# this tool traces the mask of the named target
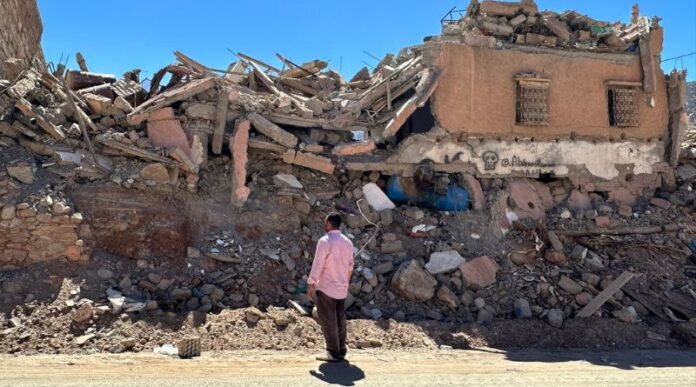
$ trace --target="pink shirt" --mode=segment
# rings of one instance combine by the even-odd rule
[[[318,241],[315,255],[310,275],[307,282],[310,285],[315,285],[317,290],[322,292],[333,299],[345,299],[347,296],[350,278],[350,274],[354,267],[353,246],[352,242],[338,230],[332,230]]]

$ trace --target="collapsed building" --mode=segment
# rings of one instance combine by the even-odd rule
[[[85,57],[78,55],[79,71],[29,61],[15,77],[0,72],[0,158],[6,171],[0,178],[0,203],[2,208],[0,268],[13,269],[53,261],[88,262],[108,254],[137,260],[137,270],[121,278],[102,268],[99,276],[111,290],[103,304],[125,295],[135,311],[164,309],[208,311],[236,307],[282,304],[301,295],[314,241],[321,235],[321,216],[329,210],[341,210],[356,246],[359,273],[353,281],[349,303],[355,316],[446,319],[487,323],[496,318],[537,316],[558,327],[565,316],[601,316],[605,302],[620,321],[636,322],[636,311],[670,321],[696,317],[686,289],[693,286],[693,278],[679,273],[680,290],[646,294],[646,278],[635,279],[631,297],[618,298],[619,289],[636,276],[615,255],[598,251],[600,245],[581,239],[590,235],[671,234],[666,246],[685,260],[689,255],[690,217],[666,216],[673,203],[692,203],[691,184],[696,172],[678,165],[687,123],[686,72],[663,73],[660,66],[663,32],[658,19],[641,16],[636,5],[629,24],[601,22],[575,12],[539,11],[534,1],[504,2],[473,0],[465,10],[452,10],[442,21],[442,34],[383,58],[371,71],[364,67],[349,80],[320,60],[299,64],[277,53],[278,66],[242,53],[225,71],[211,68],[177,51],[177,62],[160,69],[144,88],[137,68],[119,77],[90,71]],[[158,269],[177,267],[177,276],[169,280],[149,262],[165,262]],[[649,203],[663,221],[637,215]]]

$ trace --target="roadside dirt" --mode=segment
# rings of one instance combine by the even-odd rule
[[[519,385],[552,385],[575,386],[602,385],[663,386],[693,386],[696,382],[696,352],[654,351],[633,351],[602,353],[574,352],[506,352],[490,350],[470,351],[380,351],[370,350],[352,354],[350,363],[324,364],[315,361],[310,353],[298,351],[288,352],[251,351],[205,353],[202,357],[191,360],[172,359],[162,355],[144,354],[135,355],[45,356],[0,357],[0,386],[115,386],[266,385],[298,386],[334,384],[347,386],[358,385],[402,386],[415,385],[461,385],[484,386]]]

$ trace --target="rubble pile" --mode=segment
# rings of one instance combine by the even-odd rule
[[[640,17],[638,6],[634,5],[631,23],[598,21],[574,11],[567,11],[560,14],[552,11],[539,11],[534,0],[523,0],[519,2],[480,1],[472,0],[466,10],[459,13],[462,18],[456,19],[452,10],[443,20],[442,36],[438,38],[447,41],[459,41],[475,47],[488,47],[493,48],[497,45],[511,44],[548,47],[562,47],[568,49],[590,50],[600,52],[637,51],[640,38],[648,34],[651,28],[657,27],[660,19],[655,17],[651,22],[647,17]]]
[[[441,75],[418,46],[385,57],[371,72],[365,67],[349,80],[318,59],[299,65],[279,54],[280,68],[239,52],[227,70],[212,69],[177,51],[177,63],[163,67],[144,88],[137,69],[118,77],[89,71],[85,58],[78,55],[79,71],[49,70],[37,63],[0,83],[0,257],[0,308],[9,318],[0,317],[0,352],[122,351],[149,349],[196,333],[204,337],[185,353],[222,347],[245,335],[276,338],[272,348],[314,347],[317,325],[307,321],[313,305],[304,292],[316,242],[324,233],[322,219],[329,211],[339,211],[345,220],[344,231],[355,245],[356,264],[346,303],[350,318],[393,321],[394,328],[365,329],[365,322],[352,322],[352,329],[367,333],[350,340],[357,347],[460,345],[468,330],[491,332],[489,343],[505,331],[507,343],[528,346],[535,342],[512,337],[528,328],[557,339],[565,326],[609,326],[611,335],[632,334],[667,347],[693,343],[696,314],[695,206],[696,160],[689,147],[663,174],[622,174],[622,179],[645,188],[643,197],[632,191],[589,189],[594,183],[548,176],[532,179],[444,172],[427,163],[419,164],[411,174],[383,174],[367,165],[392,151],[397,132],[415,110],[425,105]],[[651,27],[636,11],[631,25],[598,22],[577,13],[539,12],[533,1],[514,3],[472,1],[463,18],[444,25],[442,39],[492,47],[510,43],[608,51],[632,51]],[[684,115],[682,103],[670,105],[670,130],[677,131]],[[357,157],[366,167],[359,171],[346,166]],[[681,93],[676,77],[668,92]],[[487,152],[493,168],[499,155]],[[598,344],[580,340],[568,346]]]

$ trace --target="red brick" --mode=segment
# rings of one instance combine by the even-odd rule
[[[298,165],[308,168],[320,171],[329,174],[333,174],[335,166],[329,158],[312,154],[300,152],[296,152],[290,163]],[[283,159],[283,160],[287,162],[285,153]],[[288,153],[287,153],[289,160],[292,156]]]
[[[332,153],[337,156],[347,156],[365,153],[370,152],[375,149],[375,143],[371,139],[366,141],[362,141],[349,143],[341,143],[337,145],[333,148]]]
[[[232,153],[233,161],[232,186],[232,196],[231,200],[234,205],[240,207],[245,203],[250,193],[250,189],[245,185],[246,179],[248,156],[247,152],[249,136],[250,124],[250,120],[243,120],[237,122],[229,145]]]
[[[154,111],[150,113],[147,119],[151,121],[170,120],[175,119],[174,111],[173,108],[169,107],[165,107]]]
[[[475,210],[483,210],[486,206],[486,199],[481,186],[478,180],[474,176],[467,174],[463,174],[464,182],[469,193],[471,195],[472,207]]]
[[[148,131],[148,136],[153,145],[170,149],[180,148],[188,156],[190,156],[190,146],[189,141],[179,121],[174,119],[167,119],[169,120],[148,121],[147,127]]]

